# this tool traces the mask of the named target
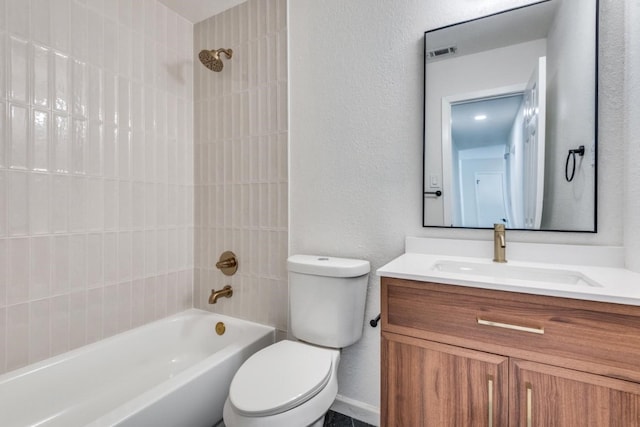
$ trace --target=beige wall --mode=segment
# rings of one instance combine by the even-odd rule
[[[195,306],[274,326],[282,331],[287,331],[287,284],[286,261],[288,247],[287,96],[287,32],[285,0],[251,0],[195,25],[194,56],[202,49],[233,48],[233,58],[228,60],[223,55],[224,67],[221,72],[213,72],[198,63],[195,68],[195,219]],[[239,271],[230,279],[214,267],[219,255],[226,250],[232,250],[239,257]],[[211,289],[219,289],[229,283],[235,291],[231,299],[221,299],[215,306],[206,304]]]

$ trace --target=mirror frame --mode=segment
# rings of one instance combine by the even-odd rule
[[[426,89],[427,63],[426,58],[428,34],[445,29],[522,9],[555,0],[540,0],[524,5],[495,12],[490,14],[424,31],[422,54],[423,52],[423,130],[422,175],[422,228],[463,229],[475,229],[482,230],[491,229],[491,227],[476,227],[437,225],[427,225],[425,220],[426,208],[426,195],[431,194],[426,185],[426,165],[427,143],[426,137],[427,121],[427,96]],[[549,229],[536,229],[508,228],[508,230],[519,231],[537,231],[579,233],[597,233],[598,227],[598,142],[599,112],[598,108],[599,90],[599,47],[600,25],[600,0],[594,0],[595,13],[594,64],[594,96],[593,100],[594,108],[593,144],[594,178],[593,228],[589,230]]]

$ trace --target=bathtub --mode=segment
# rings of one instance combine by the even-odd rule
[[[196,309],[192,309],[120,334],[0,376],[0,427],[49,426],[73,427],[77,426],[186,427],[194,426],[211,427],[222,419],[222,411],[232,377],[241,364],[252,354],[274,342],[275,332],[273,328]],[[227,331],[221,336],[216,333],[216,322],[224,322]]]

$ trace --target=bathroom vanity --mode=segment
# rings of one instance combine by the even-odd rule
[[[381,277],[382,329],[382,383],[381,426],[405,426],[640,426],[640,304],[639,275],[617,267],[597,266],[608,256],[586,255],[581,259],[594,258],[590,267],[514,261],[503,266],[494,267],[489,259],[433,254],[407,253],[378,270]],[[515,252],[558,259],[548,245],[542,246],[522,244]],[[443,246],[442,239],[427,239],[431,248]],[[450,248],[470,245],[459,241]],[[482,242],[470,242],[478,247],[483,251]]]

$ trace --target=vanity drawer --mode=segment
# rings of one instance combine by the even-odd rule
[[[389,278],[383,277],[382,282],[382,328],[387,331],[503,355],[528,359],[640,382],[640,307],[472,288]]]

